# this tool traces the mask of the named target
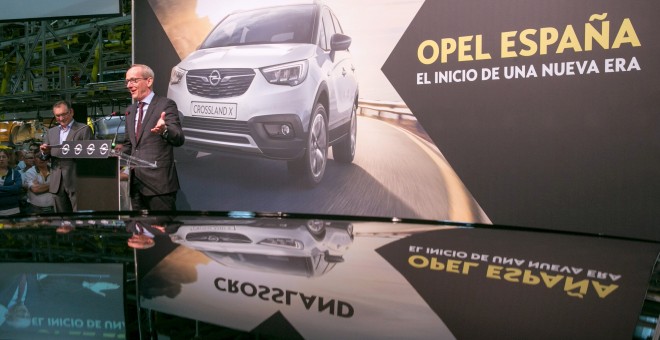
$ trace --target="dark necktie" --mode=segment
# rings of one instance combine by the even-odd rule
[[[140,102],[138,108],[138,118],[136,132],[136,140],[139,140],[141,133],[141,128],[143,117],[143,108],[145,103],[144,102]]]

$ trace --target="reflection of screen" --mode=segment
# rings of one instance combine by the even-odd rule
[[[123,298],[124,280],[122,264],[85,264],[23,263],[1,263],[0,269],[0,338],[21,339],[50,339],[80,337],[90,339],[125,338],[125,327]]]
[[[336,263],[328,262],[324,253],[321,253],[305,257],[301,256],[274,255],[243,253],[238,253],[215,251],[206,251],[205,254],[219,263],[236,268],[248,268],[268,272],[275,272],[310,277],[322,275],[334,268]]]

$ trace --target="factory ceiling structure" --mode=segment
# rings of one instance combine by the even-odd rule
[[[130,67],[132,60],[132,33],[130,1],[121,1],[121,15],[97,17],[61,17],[49,19],[36,19],[21,21],[0,21],[0,145],[14,147],[32,139],[39,139],[39,130],[47,128],[52,117],[51,107],[57,100],[67,100],[74,104],[77,120],[80,114],[93,118],[107,110],[107,114],[131,103],[131,98],[123,83],[125,71]]]

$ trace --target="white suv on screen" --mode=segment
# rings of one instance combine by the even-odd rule
[[[351,38],[345,35],[336,17],[328,7],[320,3],[263,8],[233,13],[224,18],[209,34],[198,49],[173,68],[167,96],[175,100],[181,112],[188,150],[210,152],[237,152],[288,161],[288,169],[314,186],[320,182],[325,172],[329,147],[332,146],[334,161],[349,163],[353,161],[356,147],[358,86],[355,67],[349,49]]]

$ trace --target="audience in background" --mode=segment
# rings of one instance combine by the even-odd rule
[[[26,174],[28,170],[34,168],[34,154],[30,151],[26,151],[23,158],[24,166],[21,170],[18,165],[16,168],[20,173],[23,180],[22,183],[22,189],[20,204],[20,209],[22,213],[29,213],[29,207],[27,203],[27,196],[28,186],[26,180]]]
[[[28,150],[34,154],[36,156],[40,151],[40,144],[36,142],[31,142],[28,148]]]
[[[50,167],[47,161],[37,157],[34,161],[35,165],[26,172],[24,182],[27,188],[27,201],[29,206],[28,213],[51,213],[55,211],[54,206],[54,200],[52,194],[49,193],[50,181]]]
[[[20,169],[17,170],[19,170],[23,173],[29,169],[34,166],[34,155],[31,151],[27,151],[22,154],[24,154],[23,159],[23,167],[16,167]]]
[[[5,149],[0,149],[0,216],[5,216],[19,214],[21,209],[19,207],[21,194],[23,189],[21,176],[20,172],[12,167],[9,163],[12,152]]]
[[[19,170],[24,170],[26,166],[26,165],[24,161],[25,152],[22,150],[17,150],[15,151],[14,152],[14,157],[10,159],[10,166],[15,167]]]

